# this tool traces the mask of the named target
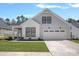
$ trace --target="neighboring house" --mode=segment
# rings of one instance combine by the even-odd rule
[[[79,22],[75,21],[73,22],[68,22],[70,23],[78,28],[79,28]]]
[[[37,15],[30,19],[21,24],[16,26],[16,25],[12,27],[12,29],[14,33],[14,35],[17,35],[19,37],[24,37],[24,39],[30,39],[28,38],[35,39],[39,39],[37,38],[44,39],[49,39],[47,40],[52,39],[52,40],[55,39],[68,39],[75,38],[79,38],[79,29],[73,25],[65,21],[64,19],[57,15],[53,12],[46,8],[47,9],[45,9]]]
[[[13,34],[12,31],[12,27],[5,22],[4,20],[0,19],[0,35],[9,35]]]

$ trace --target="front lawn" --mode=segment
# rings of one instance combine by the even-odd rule
[[[74,42],[79,44],[79,40],[71,40]]]
[[[46,46],[44,42],[0,42],[0,51],[7,51],[11,52],[9,51],[14,52],[12,51],[17,52],[48,52],[48,48]]]

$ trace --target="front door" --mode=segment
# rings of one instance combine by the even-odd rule
[[[33,38],[31,37],[36,37],[36,28],[34,27],[26,27],[26,37]]]

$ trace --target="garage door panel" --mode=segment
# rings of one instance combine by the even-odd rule
[[[43,35],[43,39],[66,39],[67,37],[66,36],[66,32],[44,32]]]

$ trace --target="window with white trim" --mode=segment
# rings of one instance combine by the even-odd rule
[[[55,32],[59,32],[59,30],[55,30]]]
[[[44,32],[48,32],[48,30],[44,30]]]
[[[44,15],[42,18],[42,24],[46,24],[46,17]]]
[[[55,32],[52,30],[50,30],[50,32]]]
[[[65,30],[60,30],[60,32],[65,32]]]
[[[42,16],[42,24],[51,24],[52,21],[51,16]]]
[[[26,27],[26,37],[35,37],[36,35],[36,28],[34,27]]]

